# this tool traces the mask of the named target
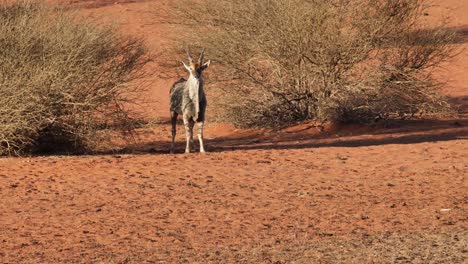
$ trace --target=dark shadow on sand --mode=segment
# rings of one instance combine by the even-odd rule
[[[285,150],[330,147],[360,147],[379,146],[393,144],[415,144],[429,142],[436,142],[468,139],[468,120],[459,120],[437,121],[430,120],[428,121],[394,121],[389,128],[376,128],[374,131],[370,128],[363,127],[363,131],[346,135],[339,135],[340,129],[332,133],[326,132],[313,134],[274,132],[267,135],[259,134],[250,135],[245,137],[237,137],[233,136],[210,139],[205,139],[206,148],[208,152],[221,152],[251,150]],[[135,153],[147,153],[168,154],[170,143],[169,141],[154,141],[135,145],[128,148],[124,153],[129,151]],[[176,153],[183,153],[185,142],[179,140],[176,145]],[[195,137],[196,146],[198,147],[198,143]],[[346,131],[346,127],[342,130]]]

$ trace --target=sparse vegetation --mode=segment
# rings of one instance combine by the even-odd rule
[[[0,7],[0,155],[30,153],[45,148],[52,151],[60,150],[72,152],[92,150],[96,143],[106,142],[108,137],[102,136],[102,130],[111,127],[116,131],[129,132],[132,128],[131,118],[125,106],[134,101],[139,88],[129,86],[128,83],[142,76],[137,72],[148,60],[147,51],[140,39],[120,36],[112,26],[98,26],[79,19],[75,15],[33,1],[18,1]]]
[[[281,126],[310,119],[346,122],[366,122],[378,119],[405,118],[446,114],[451,111],[448,103],[439,92],[440,84],[433,77],[431,71],[455,54],[451,45],[457,36],[454,31],[446,29],[442,18],[439,26],[429,27],[422,18],[425,8],[421,0],[338,1],[318,0],[208,0],[195,4],[193,0],[185,0],[185,4],[178,4],[180,22],[197,29],[192,37],[199,46],[207,47],[209,54],[222,66],[212,83],[214,88],[222,89],[220,104],[225,111],[224,118],[242,127],[263,126]]]

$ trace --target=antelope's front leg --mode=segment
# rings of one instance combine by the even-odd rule
[[[186,143],[185,154],[190,153],[190,146],[191,138],[193,137],[192,132],[192,130],[190,128],[190,123],[188,119],[184,117],[184,125],[186,133]]]
[[[205,153],[206,152],[204,148],[203,137],[203,130],[204,122],[198,122],[197,127],[198,125],[198,137],[200,145],[200,151],[201,153]]]

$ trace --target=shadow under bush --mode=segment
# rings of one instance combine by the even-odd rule
[[[135,102],[142,87],[130,86],[131,82],[142,77],[138,70],[149,61],[146,48],[140,39],[123,36],[117,33],[115,28],[108,26],[98,26],[86,21],[76,15],[32,1],[18,1],[12,4],[0,6],[0,155],[30,153],[40,150],[45,146],[48,151],[63,150],[70,152],[93,151],[96,147],[110,140],[102,131],[111,128],[124,134],[132,131],[132,119],[126,106]]]

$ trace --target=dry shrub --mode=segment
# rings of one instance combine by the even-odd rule
[[[0,7],[0,154],[20,154],[43,150],[77,152],[93,150],[97,143],[107,142],[108,137],[101,132],[108,128],[123,132],[132,131],[132,121],[124,105],[133,102],[139,88],[127,84],[140,76],[136,73],[147,61],[147,52],[141,40],[119,35],[112,26],[96,26],[74,15],[40,4],[35,1],[17,1]]]
[[[351,122],[365,122],[381,118],[419,117],[423,115],[447,113],[450,107],[439,91],[440,84],[432,78],[431,71],[454,54],[450,44],[456,39],[456,33],[443,27],[443,21],[439,26],[429,27],[423,23],[424,6],[420,0],[379,0],[375,1],[359,0],[261,0],[257,1],[243,0],[184,0],[176,8],[181,22],[195,29],[191,39],[183,41],[207,47],[209,53],[222,67],[216,74],[215,87],[224,90],[219,106],[225,110],[224,117],[238,126],[281,126],[310,119]]]

